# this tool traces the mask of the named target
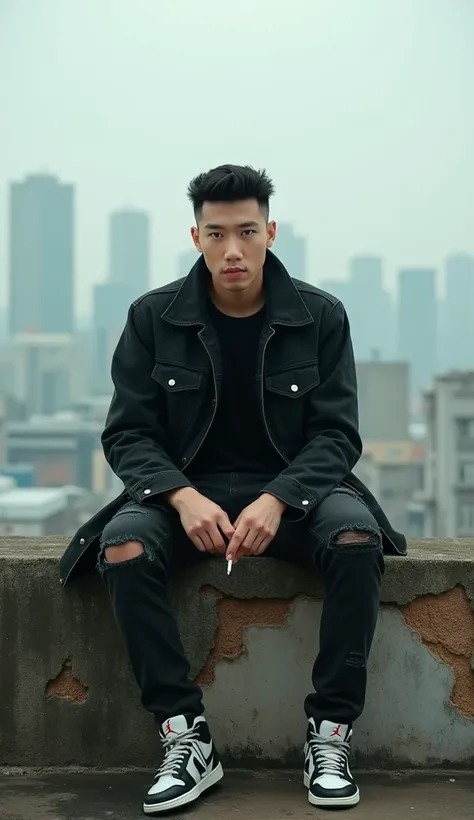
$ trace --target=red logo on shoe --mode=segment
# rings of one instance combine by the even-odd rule
[[[165,736],[171,734],[178,734],[176,731],[171,728],[170,720],[168,720],[165,727],[165,733],[164,731]]]
[[[340,724],[336,726],[336,727],[333,731],[331,737],[338,737],[342,739],[342,736],[340,732],[342,725],[343,724]]]

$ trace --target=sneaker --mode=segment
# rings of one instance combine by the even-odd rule
[[[206,720],[202,715],[198,717],[181,715],[169,719],[162,724],[160,735],[164,750],[164,759],[156,774],[155,779],[145,798],[143,808],[145,815],[168,811],[191,803],[223,777],[223,770],[213,743]]]
[[[349,765],[352,731],[349,725],[339,724],[324,720],[317,726],[313,718],[309,720],[305,752],[304,784],[308,791],[308,800],[314,806],[342,808],[356,805],[360,799],[359,790],[351,774]]]

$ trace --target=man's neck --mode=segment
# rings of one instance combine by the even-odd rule
[[[259,277],[244,291],[236,292],[230,292],[224,289],[222,290],[211,287],[210,294],[211,299],[216,308],[224,314],[238,318],[244,318],[252,315],[258,312],[264,304],[265,300],[263,285],[263,276]]]

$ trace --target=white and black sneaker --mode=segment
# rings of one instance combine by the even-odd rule
[[[160,735],[164,750],[164,759],[156,774],[155,779],[145,798],[143,809],[145,814],[154,814],[171,810],[195,801],[202,793],[223,778],[223,770],[213,743],[206,720],[203,716],[199,717],[180,715],[171,718],[162,724]]]
[[[308,790],[308,801],[315,806],[334,808],[342,808],[356,805],[360,799],[359,790],[351,774],[349,763],[352,731],[349,725],[339,724],[324,720],[317,726],[312,717],[309,722],[305,747],[304,785]]]

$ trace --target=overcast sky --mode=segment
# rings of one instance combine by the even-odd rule
[[[266,167],[277,185],[272,215],[278,220],[291,220],[310,240],[310,280],[344,275],[348,257],[357,252],[382,253],[387,261],[387,282],[392,285],[396,269],[403,264],[440,264],[449,251],[474,251],[474,0],[153,0],[0,0],[0,305],[6,301],[8,252],[8,183],[30,172],[47,170],[77,184],[77,296],[81,313],[89,306],[91,286],[106,275],[107,214],[116,207],[131,205],[149,210],[153,218],[153,284],[175,278],[175,254],[191,246],[188,231],[192,216],[185,195],[187,182],[197,172],[227,161]]]

